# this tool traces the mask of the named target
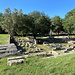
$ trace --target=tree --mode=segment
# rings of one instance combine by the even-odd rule
[[[40,35],[44,35],[49,33],[51,22],[50,23],[50,18],[47,16],[42,16],[40,17],[36,20],[38,25],[38,28],[37,28],[39,32]]]
[[[13,24],[13,22],[11,16],[11,12],[10,8],[7,8],[6,10],[5,8],[5,12],[2,19],[1,20],[2,28],[5,29],[6,33],[7,31],[12,37],[14,29]]]
[[[32,17],[28,16],[27,14],[23,14],[23,16],[22,16],[20,21],[21,21],[18,25],[17,30],[17,34],[20,35],[26,35],[30,33],[33,20]]]
[[[31,32],[33,35],[36,40],[36,36],[37,34],[44,35],[49,33],[51,22],[50,23],[50,18],[42,12],[34,11],[30,13],[29,12],[29,16],[31,16],[33,20],[31,26]]]
[[[63,25],[64,26],[64,30],[70,34],[73,34],[75,31],[75,9],[72,10],[66,14]]]
[[[18,34],[19,35],[23,35],[23,28],[22,30],[23,26],[23,16],[22,9],[19,10],[19,11],[15,8],[13,12],[12,13],[12,18],[14,26],[14,33]]]
[[[67,19],[71,16],[75,16],[75,8],[70,11],[66,13],[68,14],[65,15],[65,19]]]
[[[56,16],[52,18],[52,24],[54,28],[53,31],[58,33],[59,34],[60,30],[61,32],[63,27],[62,26],[62,21],[60,17],[58,16]]]
[[[63,24],[64,28],[64,30],[70,34],[71,34],[75,32],[75,16],[72,16],[66,19],[65,20]]]
[[[1,19],[1,24],[3,29],[5,29],[5,31],[9,33],[11,37],[12,37],[17,30],[17,27],[20,27],[18,26],[22,24],[22,14],[23,16],[21,8],[19,12],[15,7],[13,12],[9,9],[11,8],[7,8],[6,10],[5,8],[5,12],[2,18]]]
[[[5,32],[2,28],[0,23],[0,34],[2,33],[6,33]],[[3,15],[4,14],[0,13],[0,21],[1,23],[1,19]]]

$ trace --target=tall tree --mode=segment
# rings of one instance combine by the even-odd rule
[[[51,21],[50,23],[50,18],[47,16],[43,16],[39,17],[36,21],[38,28],[37,26],[37,31],[40,31],[39,32],[39,34],[42,35],[48,34],[50,29]],[[37,32],[37,33],[38,33],[38,32]]]
[[[10,35],[14,35],[13,34],[14,29],[12,20],[11,16],[11,12],[10,8],[6,8],[8,9],[5,9],[5,12],[1,21],[2,25],[2,28],[6,30],[6,33],[7,31]]]
[[[1,33],[5,33],[6,32],[2,29],[1,24],[1,20],[3,15],[4,14],[0,13],[0,35]]]
[[[32,27],[31,25],[31,31],[34,37],[35,39],[37,34],[44,35],[48,33],[49,33],[50,25],[51,25],[50,18],[42,12],[36,11],[32,11],[34,12],[29,13],[29,16],[31,16],[33,20],[32,25],[31,23]]]
[[[6,30],[6,32],[7,32],[11,35],[9,36],[13,36],[16,31],[18,26],[22,24],[22,12],[21,8],[19,12],[15,7],[13,12],[9,9],[11,8],[7,8],[6,10],[5,8],[5,12],[1,20],[2,28]]]
[[[21,21],[18,25],[17,30],[17,34],[20,35],[26,35],[32,32],[30,32],[31,30],[33,20],[32,17],[31,17],[26,14],[25,14],[20,18],[21,20],[19,21]]]
[[[58,33],[58,35],[61,30],[62,32],[62,21],[60,17],[58,16],[56,16],[52,18],[52,24],[54,28],[53,31]]]
[[[75,32],[75,9],[72,10],[66,14],[63,25],[64,27],[64,29],[67,33],[72,34]]]
[[[22,31],[23,21],[23,16],[22,9],[21,9],[18,11],[15,7],[14,10],[12,13],[12,18],[14,26],[14,32],[17,34],[23,35]]]

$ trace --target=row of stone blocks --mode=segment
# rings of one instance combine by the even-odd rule
[[[0,46],[0,58],[6,57],[6,56],[10,55],[17,54],[17,46],[16,48],[15,44],[11,43],[13,44],[1,45]]]
[[[12,57],[7,59],[7,65],[11,66],[12,64],[16,64],[20,63],[20,64],[24,62],[24,60],[22,56],[17,56],[19,57]]]

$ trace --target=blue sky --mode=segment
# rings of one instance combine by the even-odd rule
[[[22,12],[27,14],[34,11],[38,11],[43,12],[52,18],[52,17],[56,16],[60,16],[61,18],[65,18],[64,17],[66,14],[68,12],[75,8],[75,0],[0,0],[0,12],[4,12],[5,7],[6,8],[9,8],[13,11],[14,8],[21,9],[24,11]]]

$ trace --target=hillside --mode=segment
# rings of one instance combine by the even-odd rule
[[[30,58],[26,58],[25,62],[22,64],[16,64],[11,66],[7,66],[7,58],[0,59],[0,75],[75,75],[75,54],[67,54],[69,55],[65,55],[54,58],[48,58],[44,57],[40,58],[38,57]]]

